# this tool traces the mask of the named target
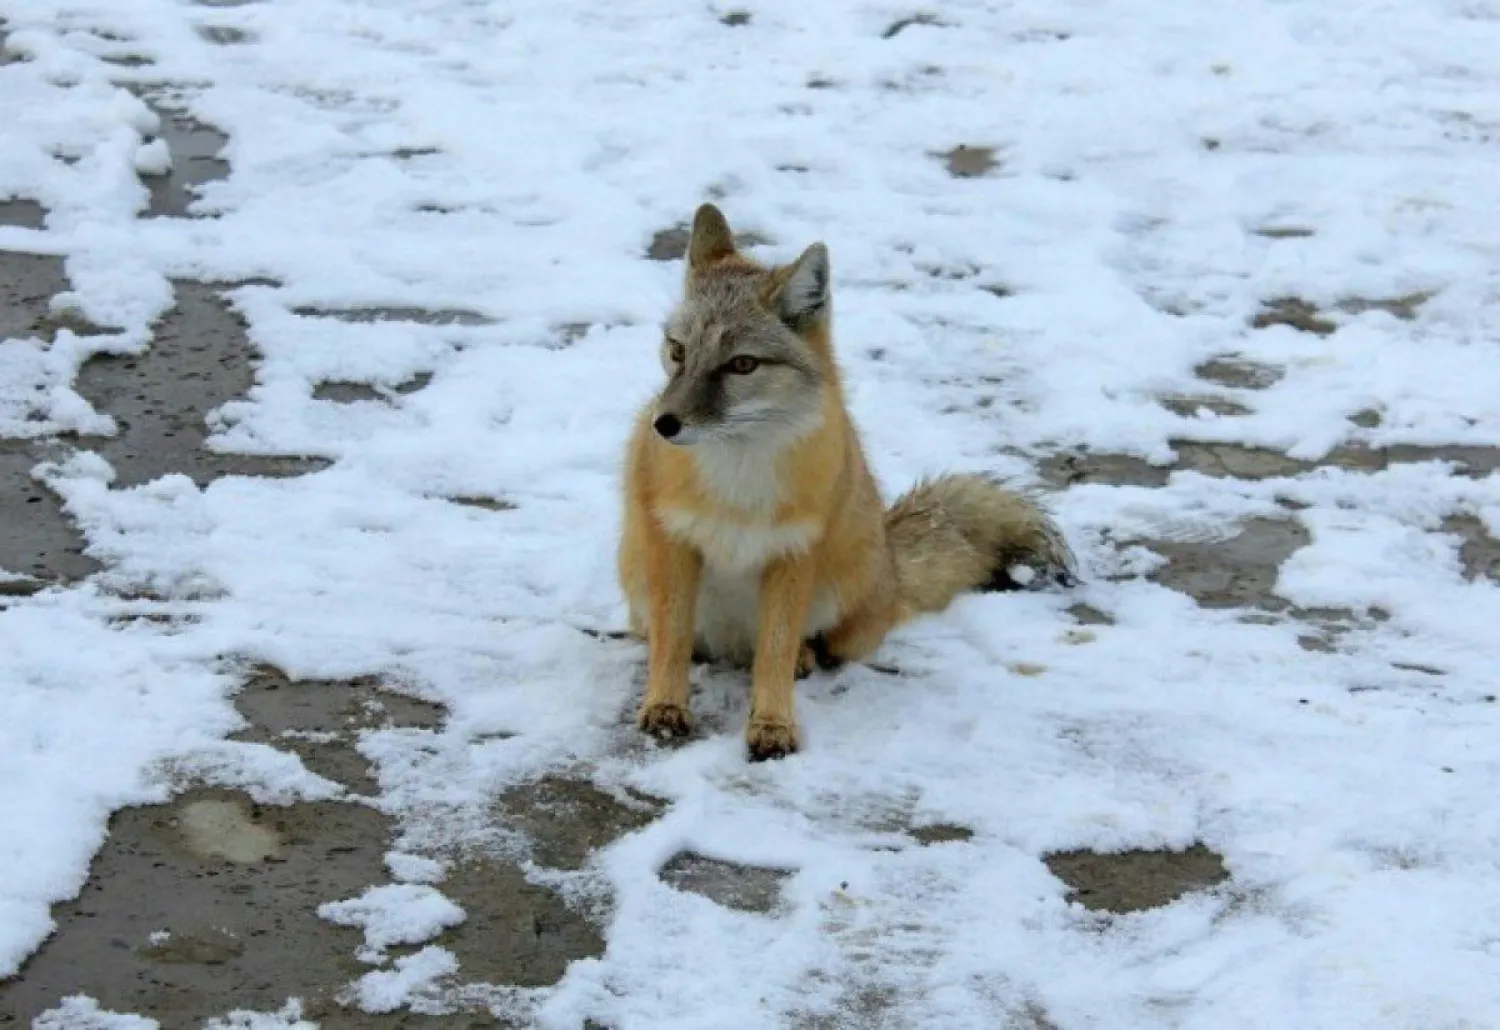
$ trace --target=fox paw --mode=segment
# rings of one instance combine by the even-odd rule
[[[637,724],[640,729],[658,739],[667,740],[685,737],[691,732],[691,718],[687,709],[683,706],[671,703],[657,702],[643,705],[638,715]]]
[[[799,747],[798,733],[794,724],[780,720],[758,719],[752,717],[747,729],[747,742],[751,761],[757,762],[784,757],[797,751]]]
[[[817,666],[817,656],[813,645],[809,642],[803,642],[798,655],[795,672],[795,678],[799,680],[807,677]]]
[[[802,680],[816,670],[833,671],[844,666],[844,659],[834,654],[826,638],[821,633],[801,645],[797,661],[795,679]]]
[[[842,667],[845,663],[845,659],[834,652],[832,645],[823,634],[819,634],[810,641],[808,646],[818,667],[827,671],[833,671]]]

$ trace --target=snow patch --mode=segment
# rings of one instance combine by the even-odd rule
[[[319,917],[341,925],[363,927],[365,942],[358,956],[362,961],[376,963],[383,962],[385,949],[395,944],[413,944],[425,942],[449,927],[463,923],[465,916],[463,910],[432,887],[419,884],[392,884],[370,888],[357,898],[319,905]]]

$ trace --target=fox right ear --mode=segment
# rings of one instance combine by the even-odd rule
[[[702,268],[734,253],[735,246],[731,229],[721,211],[712,203],[704,203],[696,211],[691,231],[687,256],[690,270]]]
[[[830,306],[830,279],[829,254],[825,244],[820,242],[809,245],[794,263],[780,270],[778,289],[773,301],[783,322],[794,329],[803,328],[825,316]]]

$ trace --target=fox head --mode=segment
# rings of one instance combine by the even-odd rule
[[[824,386],[833,373],[827,350],[827,325],[831,313],[828,251],[822,243],[812,243],[793,263],[767,268],[739,254],[725,216],[711,203],[696,210],[687,251],[683,296],[666,321],[660,356],[669,380],[657,400],[653,423],[657,433],[672,444],[688,446],[715,442],[766,442],[793,439],[815,429],[821,419]]]

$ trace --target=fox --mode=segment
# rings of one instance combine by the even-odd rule
[[[691,734],[690,671],[695,658],[750,669],[750,707],[744,735],[751,762],[776,759],[798,751],[802,741],[794,710],[795,682],[818,669],[831,670],[869,658],[892,630],[923,614],[943,612],[961,592],[1076,585],[1076,559],[1059,527],[1038,503],[982,474],[949,474],[922,480],[886,507],[848,406],[833,345],[830,257],[825,242],[813,242],[788,264],[764,264],[740,252],[724,213],[710,202],[696,208],[689,233],[681,295],[664,321],[658,354],[667,381],[639,410],[627,439],[623,477],[624,509],[617,549],[617,575],[628,608],[628,636],[646,643],[646,686],[635,720],[640,730],[665,741]]]

